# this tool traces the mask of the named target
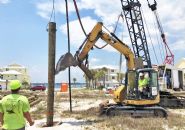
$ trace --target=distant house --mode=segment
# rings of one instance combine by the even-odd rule
[[[175,65],[176,67],[181,69],[185,69],[185,58],[181,58],[183,59],[179,59],[181,60]]]
[[[106,68],[105,77],[105,79],[101,78],[97,80],[98,84],[99,84],[103,85],[104,79],[105,81],[105,86],[107,87],[111,87],[119,84],[118,77],[119,70],[114,68],[106,67],[103,68]],[[100,68],[96,68],[92,70],[100,71],[103,67]]]
[[[0,79],[0,84],[3,84],[4,85],[7,80],[10,80],[17,79],[23,82],[28,82],[26,83],[30,84],[30,77],[29,77],[27,68],[23,66],[16,64],[10,64],[10,65],[3,67],[0,69],[0,77],[1,81]]]
[[[185,58],[181,58],[183,59],[180,59],[179,63],[178,61],[177,64],[176,63],[175,67],[183,70],[183,80],[185,85]]]

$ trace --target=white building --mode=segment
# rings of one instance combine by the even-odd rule
[[[7,81],[13,80],[16,79],[20,80],[23,84],[23,82],[28,82],[26,83],[30,84],[30,77],[29,77],[27,68],[23,66],[16,64],[12,64],[5,67],[2,67],[0,70],[0,84],[3,86],[7,85]]]
[[[185,86],[185,58],[181,58],[183,59],[180,59],[179,63],[178,61],[176,65],[175,63],[175,67],[181,69],[183,72],[183,80],[184,84],[183,82],[184,86]]]
[[[105,87],[112,87],[119,84],[118,77],[119,70],[114,68],[106,67],[100,67],[102,68],[97,68],[92,70],[99,71],[103,68],[106,68],[105,77],[105,79],[104,78],[98,79],[97,83],[98,83],[99,86],[100,84],[103,85],[104,79],[105,81]]]

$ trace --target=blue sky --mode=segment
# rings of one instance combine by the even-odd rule
[[[1,51],[0,60],[0,67],[2,67],[14,63],[20,64],[28,68],[32,83],[33,82],[47,82],[48,56],[48,33],[46,29],[51,13],[52,7],[52,0],[0,0],[0,53]],[[175,0],[171,1],[167,0],[158,1],[158,12],[163,25],[164,30],[167,36],[168,44],[175,56],[175,63],[185,56],[185,14],[184,16],[185,8],[185,1],[179,0]],[[117,18],[121,11],[121,5],[120,0],[76,0],[77,2],[84,27],[87,33],[89,33],[95,24],[99,21],[103,22],[108,29],[112,31],[114,28]],[[59,57],[67,52],[67,38],[66,31],[65,8],[65,4],[64,0],[55,0],[55,5],[56,17],[55,21],[57,25],[56,57],[56,62],[58,61]],[[90,62],[90,68],[99,67],[106,65],[114,68],[118,68],[119,60],[119,53],[115,51],[112,47],[108,46],[102,50],[95,49],[90,52],[89,60]],[[72,0],[69,0],[70,33],[71,37],[71,53],[74,53],[82,43],[85,37],[78,22]],[[155,50],[158,56],[159,63],[161,64],[162,60],[160,57],[159,47],[157,43],[156,30],[154,27],[154,17],[152,13],[148,8],[146,0],[140,0],[142,8]],[[123,34],[123,41],[131,47],[130,41],[127,30],[126,23],[119,22],[118,29],[116,33],[120,39]],[[77,82],[84,82],[82,70],[72,67],[72,72],[71,77],[77,78]],[[56,82],[68,81],[67,71],[64,71],[56,76]],[[157,65],[149,38],[148,37],[149,47],[152,63]],[[102,40],[97,42],[98,47],[105,44]],[[123,57],[123,71],[125,68],[125,60]],[[152,4],[154,0],[150,0]]]

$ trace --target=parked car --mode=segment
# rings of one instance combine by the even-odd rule
[[[42,91],[46,90],[46,86],[42,85],[35,85],[37,86],[33,86],[29,89],[33,91],[39,90],[43,90]]]

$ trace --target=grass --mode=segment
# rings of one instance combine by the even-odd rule
[[[113,117],[102,116],[98,116],[98,108],[90,108],[90,109],[83,111],[73,111],[71,114],[69,111],[65,111],[61,114],[61,118],[68,117],[73,117],[79,120],[83,119],[89,122],[96,128],[100,129],[119,130],[167,130],[171,129],[176,130],[185,130],[185,122],[184,124],[185,118],[183,116],[170,113],[168,118],[167,119],[161,118],[155,118],[150,117],[144,118],[135,118],[127,116],[122,115]],[[88,129],[88,125],[84,128]]]
[[[32,116],[34,120],[41,119],[45,117],[46,117],[46,105],[42,104],[38,104],[40,105],[37,105],[37,107],[35,111],[31,112],[31,116]]]
[[[84,126],[84,130],[91,130],[92,128],[102,130],[104,129],[109,130],[170,130],[185,130],[185,117],[181,115],[172,113],[168,113],[168,116],[169,115],[167,119],[159,118],[154,118],[150,117],[146,118],[134,118],[127,116],[122,115],[113,117],[101,116],[99,116],[99,108],[93,107],[87,110],[77,110],[70,113],[70,111],[64,111],[63,109],[62,113],[61,113],[54,112],[59,115],[60,114],[61,118],[75,118],[79,120],[85,120],[86,124],[90,124]],[[84,89],[80,90],[72,90],[72,99],[74,100],[79,99],[76,101],[79,101],[87,99],[92,99],[95,101],[98,99],[102,99],[102,101],[105,99],[112,99],[112,97],[110,96],[105,96],[105,94],[101,91],[96,91]],[[33,114],[34,119],[39,119],[44,118],[46,117],[45,112],[46,114],[46,103],[45,103],[41,105],[39,103],[37,106],[37,110],[31,113]],[[60,102],[68,102],[69,100],[69,94],[67,93],[57,93],[55,96],[55,105]],[[185,113],[185,110],[181,111]]]

